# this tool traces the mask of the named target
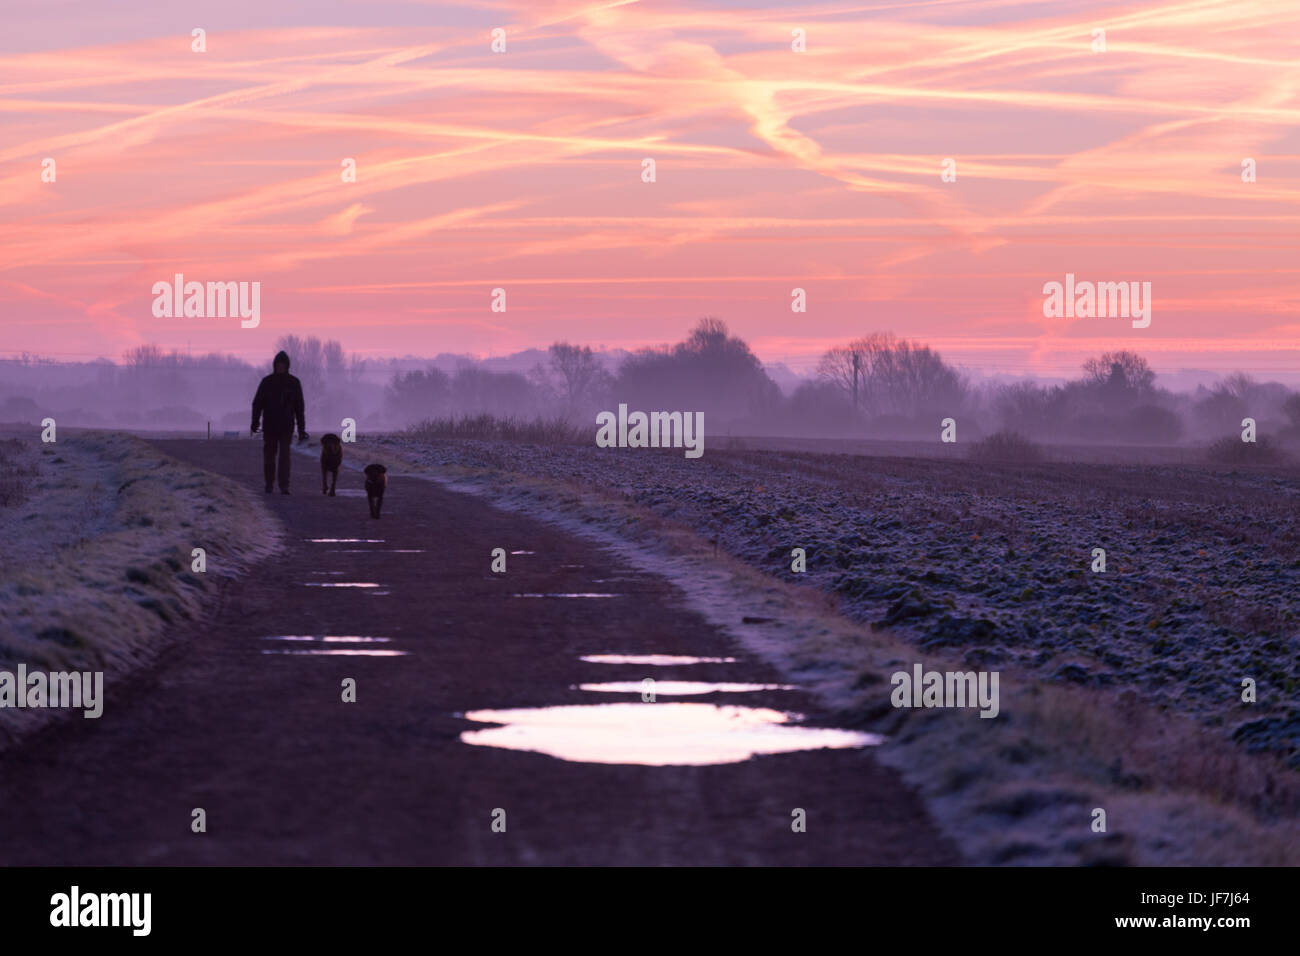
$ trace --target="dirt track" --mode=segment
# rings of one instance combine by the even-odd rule
[[[363,497],[322,498],[312,462],[295,455],[294,495],[265,497],[288,531],[289,549],[231,587],[222,608],[178,638],[153,669],[125,685],[111,686],[102,719],[65,721],[0,759],[0,864],[948,864],[960,862],[911,792],[866,749],[805,751],[701,768],[581,763],[461,742],[459,733],[485,727],[454,716],[471,710],[635,701],[639,696],[578,691],[579,682],[681,679],[781,683],[781,678],[682,604],[670,582],[633,571],[581,539],[412,477],[392,476],[383,519],[371,521]],[[260,442],[158,442],[167,453],[238,480],[261,494]],[[342,657],[263,654],[292,647],[276,635],[386,636],[403,657]],[[579,656],[604,653],[733,656],[737,663],[662,667],[584,663]],[[770,707],[818,716],[811,699],[794,690],[671,699]],[[518,599],[511,594],[612,592],[613,599]],[[489,573],[490,551],[535,551],[510,557],[507,575]],[[382,544],[311,544],[311,538],[383,538]],[[807,833],[791,832],[791,809],[807,810]],[[309,587],[307,583],[376,582],[372,589]],[[191,810],[207,811],[207,833],[190,832]],[[357,703],[341,703],[341,680],[357,681]],[[493,808],[507,810],[507,833],[491,832]],[[360,489],[357,472],[344,471],[339,488]]]

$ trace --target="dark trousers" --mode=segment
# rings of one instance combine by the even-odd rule
[[[263,462],[265,483],[267,487],[271,487],[277,476],[277,457],[278,459],[278,487],[283,491],[289,489],[292,431],[279,434],[268,432],[263,432]]]

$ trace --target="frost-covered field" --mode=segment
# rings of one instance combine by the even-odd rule
[[[839,595],[845,612],[862,623],[886,626],[926,650],[956,653],[972,667],[1009,670],[1044,682],[1126,691],[1145,703],[1192,717],[1250,752],[1271,751],[1300,769],[1300,474],[1293,470],[1233,472],[1196,466],[1137,466],[1052,463],[1028,466],[814,453],[709,449],[702,459],[686,460],[681,452],[391,438],[404,454],[425,464],[497,469],[622,494],[628,501],[717,539],[720,548],[773,574]],[[795,546],[807,549],[807,575],[791,574],[790,553]],[[1257,703],[1241,701],[1244,677],[1257,682]],[[1105,549],[1106,572],[1092,572],[1094,548]]]
[[[157,653],[163,628],[195,617],[219,586],[277,547],[279,533],[259,502],[229,480],[184,465],[136,438],[124,434],[91,432],[62,437],[54,444],[7,439],[2,447],[5,491],[0,514],[0,670],[20,664],[39,670],[89,670],[120,674],[149,660]],[[50,710],[0,709],[0,746],[51,716]],[[206,552],[206,570],[194,573],[192,551],[199,546]]]

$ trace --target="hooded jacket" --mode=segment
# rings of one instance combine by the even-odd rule
[[[305,435],[305,404],[300,380],[286,372],[274,372],[261,380],[252,404],[252,429],[256,430],[261,419],[264,435],[277,435],[292,434],[296,420],[299,436]],[[289,356],[281,350],[276,356],[272,364],[282,363],[288,368]]]

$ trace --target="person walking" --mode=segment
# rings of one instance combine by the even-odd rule
[[[280,350],[273,360],[273,373],[261,379],[252,406],[252,420],[250,434],[257,434],[260,419],[263,435],[263,468],[266,492],[271,493],[277,478],[281,494],[289,494],[291,442],[295,423],[301,443],[309,438],[305,428],[305,403],[300,380],[289,374],[290,360],[286,352]]]

